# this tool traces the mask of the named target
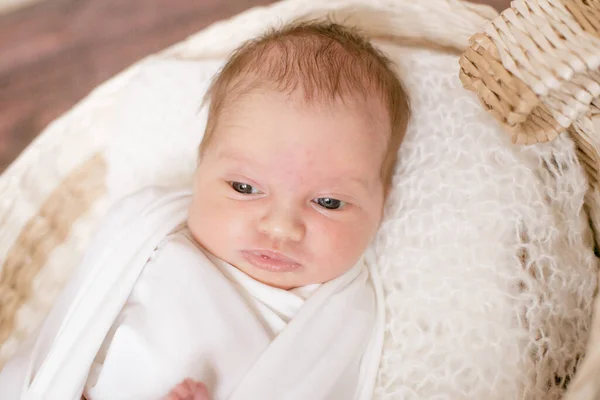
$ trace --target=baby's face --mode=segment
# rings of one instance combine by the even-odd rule
[[[193,201],[189,213],[189,227],[196,240],[210,252],[263,283],[285,289],[325,282],[343,274],[356,263],[374,236],[381,218],[384,199],[380,172],[389,134],[385,110],[374,107],[338,105],[304,105],[301,100],[276,92],[262,92],[243,96],[230,111],[220,117],[217,132],[199,164],[195,177]]]

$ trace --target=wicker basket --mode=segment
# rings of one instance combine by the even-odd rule
[[[518,0],[511,3],[511,7],[487,24],[482,31],[471,38],[470,45],[460,59],[460,78],[465,88],[476,92],[484,107],[505,126],[515,143],[532,144],[551,140],[566,131],[572,136],[578,147],[580,162],[588,174],[590,186],[586,201],[591,223],[596,233],[596,243],[600,243],[600,17],[600,0]],[[567,399],[588,400],[600,398],[600,301],[597,300],[594,326],[586,357],[567,394]]]

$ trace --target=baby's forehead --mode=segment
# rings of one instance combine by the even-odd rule
[[[274,187],[286,187],[299,191],[321,188],[344,187],[353,187],[359,190],[370,190],[374,188],[378,180],[377,169],[365,168],[365,164],[358,163],[351,158],[345,158],[333,157],[322,162],[315,162],[315,160],[300,154],[293,158],[280,154],[274,154],[270,156],[258,158],[238,147],[234,148],[223,147],[214,150],[216,162],[224,167],[226,171],[242,178],[249,178],[260,184],[268,184]]]
[[[371,174],[381,166],[381,159],[387,151],[390,134],[389,121],[377,121],[374,115],[383,113],[379,111],[371,111],[368,105],[351,105],[339,102],[335,105],[304,104],[302,98],[290,99],[289,95],[273,93],[269,95],[264,93],[260,98],[249,96],[244,107],[233,109],[223,119],[223,124],[215,131],[213,140],[214,156],[220,162],[236,168],[251,168],[268,173],[269,169],[276,168],[286,173],[298,175],[302,172],[319,171],[324,168],[335,173],[359,176]],[[386,119],[386,115],[378,119]]]
[[[340,174],[362,175],[381,165],[381,159],[386,150],[387,142],[379,134],[377,139],[372,132],[363,132],[348,124],[321,129],[320,124],[307,121],[305,125],[292,119],[291,126],[284,126],[285,122],[270,126],[243,124],[218,132],[213,151],[213,156],[218,162],[242,169],[250,168],[266,173],[276,172],[298,174],[303,171],[325,171]]]
[[[308,97],[301,87],[291,92],[281,91],[267,84],[255,87],[242,95],[236,96],[229,99],[222,105],[221,114],[223,127],[237,122],[236,117],[270,113],[275,117],[278,110],[282,107],[296,112],[302,115],[303,119],[310,120],[318,120],[326,116],[334,118],[337,116],[341,119],[346,119],[350,116],[358,116],[369,121],[370,126],[386,133],[390,132],[391,124],[391,116],[386,103],[375,90],[366,98],[359,94],[349,93],[345,96],[340,96],[333,98],[324,98]]]
[[[384,104],[375,97],[369,101],[359,98],[341,98],[326,100],[306,99],[301,91],[285,93],[266,88],[260,88],[241,97],[224,109],[219,130],[226,134],[231,131],[252,134],[258,139],[262,137],[261,131],[267,129],[278,129],[276,137],[268,137],[267,140],[285,139],[287,135],[297,135],[296,139],[316,139],[312,146],[320,146],[331,136],[343,141],[356,139],[347,136],[355,136],[359,141],[370,142],[378,140],[382,137],[386,139],[391,133],[391,118]]]

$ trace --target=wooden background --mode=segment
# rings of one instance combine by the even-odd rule
[[[0,173],[4,170],[46,125],[88,94],[93,88],[140,58],[169,46],[200,30],[215,21],[232,16],[250,7],[269,4],[272,0],[45,0],[0,16]],[[481,0],[501,10],[508,7],[509,0]]]

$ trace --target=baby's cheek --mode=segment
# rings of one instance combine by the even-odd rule
[[[233,206],[230,210],[221,216],[221,220],[223,224],[223,235],[225,239],[229,241],[229,245],[240,250],[240,246],[242,247],[252,245],[252,234],[255,230],[252,221],[252,217],[250,213],[245,213],[241,210]]]
[[[337,276],[341,275],[354,266],[364,251],[366,240],[361,232],[346,225],[341,225],[338,224],[320,228],[318,238],[311,238],[311,241],[318,247],[321,269],[319,273],[331,279]]]
[[[214,253],[219,250],[220,244],[227,235],[227,225],[223,220],[225,213],[210,199],[196,199],[190,209],[188,220],[189,227],[194,237],[199,243],[210,251]]]
[[[253,244],[253,234],[255,230],[252,223],[253,215],[250,209],[244,204],[240,204],[229,199],[223,199],[212,204],[204,204],[198,213],[199,221],[198,235],[197,239],[206,248],[214,254],[223,259],[229,259],[236,252]]]

